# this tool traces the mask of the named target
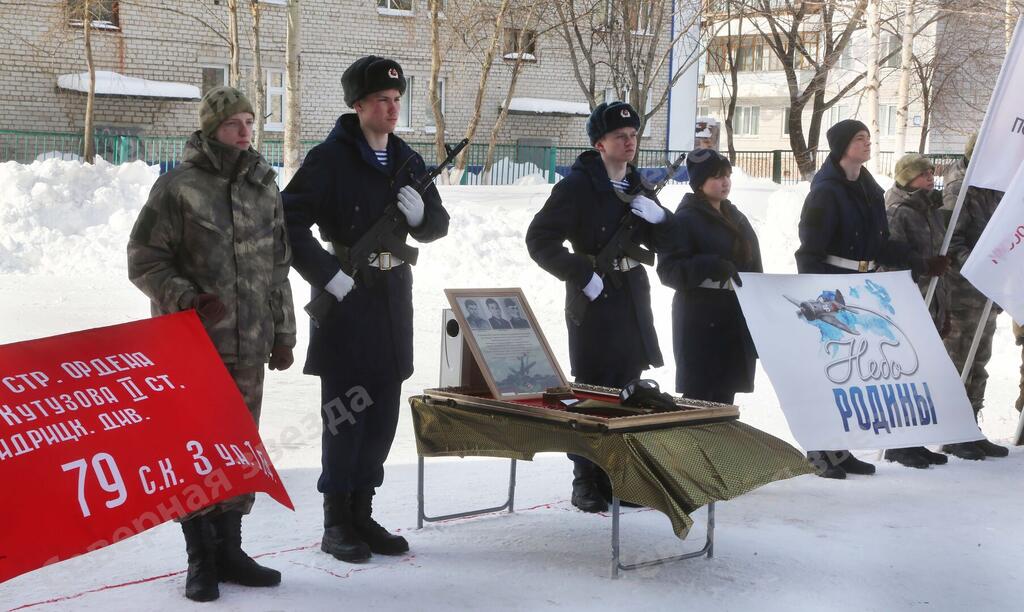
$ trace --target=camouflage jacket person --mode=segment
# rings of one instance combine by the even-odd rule
[[[939,210],[942,205],[941,191],[922,189],[910,191],[894,184],[885,194],[885,203],[891,239],[907,242],[915,253],[925,259],[938,255],[944,239],[946,225]],[[941,330],[946,322],[950,301],[949,288],[944,275],[939,277],[935,295],[929,309],[937,328]],[[931,277],[918,277],[917,282],[924,296],[930,283]]]
[[[225,363],[248,366],[266,363],[274,346],[294,347],[296,330],[291,291],[287,276],[291,260],[276,175],[265,159],[252,149],[240,152],[196,131],[185,145],[184,162],[156,181],[132,231],[128,246],[128,278],[151,299],[153,316],[190,309],[198,293],[216,294],[226,307],[226,315],[214,324],[203,321],[208,333]]]
[[[950,271],[953,303],[958,304],[969,300],[979,305],[983,305],[987,299],[959,274],[960,269],[968,258],[1003,196],[1002,192],[973,186],[969,188],[952,236],[948,253],[951,259],[951,267]],[[962,158],[944,172],[943,212],[951,214],[960,191],[966,172],[968,162]]]

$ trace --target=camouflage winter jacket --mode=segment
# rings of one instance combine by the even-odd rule
[[[951,282],[953,303],[959,307],[967,307],[971,305],[983,305],[986,300],[969,282],[959,275],[959,270],[963,266],[992,216],[1003,195],[1000,191],[970,186],[951,239],[948,253],[952,259]],[[949,167],[944,174],[943,209],[947,214],[951,214],[960,191],[968,164],[962,159]]]
[[[128,271],[130,280],[151,299],[153,316],[189,309],[198,293],[216,294],[228,308],[226,316],[215,324],[205,324],[210,337],[225,362],[246,366],[266,363],[274,343],[293,348],[296,330],[291,291],[287,276],[292,256],[284,224],[281,199],[272,168],[256,151],[237,151],[195,132],[185,146],[184,162],[157,180],[133,228],[128,246]]]
[[[908,243],[919,256],[926,259],[939,254],[944,238],[946,227],[939,209],[942,205],[942,196],[940,192],[920,189],[911,192],[894,185],[885,194],[885,202],[890,234],[893,239]],[[940,330],[947,315],[950,297],[948,285],[944,277],[940,277],[936,289],[935,295],[930,306],[930,313]],[[931,278],[922,276],[916,279],[923,295],[926,293]]]

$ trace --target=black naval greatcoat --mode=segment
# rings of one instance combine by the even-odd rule
[[[673,344],[676,367],[676,391],[692,398],[732,403],[732,393],[753,391],[757,354],[735,293],[731,290],[706,286],[722,260],[730,260],[739,272],[763,272],[758,239],[746,216],[727,200],[721,202],[721,213],[714,210],[710,203],[692,194],[685,194],[672,219],[672,241],[659,256],[657,271],[663,284],[676,290],[673,300]],[[744,241],[750,248],[742,248]]]
[[[566,302],[572,300],[591,279],[595,271],[591,256],[596,256],[613,235],[630,208],[615,194],[599,152],[591,150],[580,154],[569,175],[555,185],[548,199],[532,221],[525,237],[529,254],[542,268],[566,283]],[[567,318],[571,372],[581,382],[608,380],[618,373],[638,373],[649,367],[659,367],[664,364],[653,321],[648,274],[641,264],[625,272],[611,272],[622,280],[621,288],[616,288],[611,278],[605,278],[602,294],[588,305],[582,325],[577,326]],[[639,243],[658,251],[668,236],[668,222],[654,225],[641,221],[636,235]],[[640,174],[630,165],[627,176],[631,186],[640,184]],[[563,245],[567,239],[572,246],[572,252]],[[656,200],[655,193],[643,193]]]
[[[322,246],[311,233],[311,225],[317,225],[323,239],[352,246],[381,216],[385,208],[396,201],[400,187],[414,185],[427,173],[423,159],[400,138],[391,133],[387,139],[388,167],[381,166],[365,139],[355,113],[342,115],[326,140],[309,151],[301,167],[282,194],[289,237],[294,253],[293,266],[310,285],[315,298],[340,269],[339,260]],[[312,327],[304,373],[318,375],[341,373],[350,381],[402,381],[413,373],[413,338],[412,269],[408,263],[386,271],[371,268],[372,286],[357,276],[354,288],[333,309],[320,327]],[[429,242],[447,235],[449,220],[436,187],[431,185],[423,192],[424,214],[422,225],[408,230],[408,235],[420,242]]]

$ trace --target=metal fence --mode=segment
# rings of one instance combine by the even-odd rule
[[[466,171],[461,178],[461,184],[482,184],[509,185],[524,181],[554,183],[569,172],[579,154],[590,149],[586,147],[551,147],[504,144],[496,145],[493,155],[493,164],[488,174],[483,172],[487,154],[487,144],[474,143],[466,149]],[[117,164],[140,160],[152,165],[159,165],[162,174],[179,163],[187,136],[153,136],[97,134],[94,141],[97,154],[109,162]],[[13,161],[24,163],[50,158],[77,159],[82,150],[82,134],[0,130],[0,162]],[[802,179],[792,151],[783,150],[768,151],[737,151],[734,164],[750,176],[768,179],[781,184],[795,184]],[[653,178],[661,178],[666,164],[686,151],[643,149],[638,154],[637,166]],[[266,139],[261,146],[263,156],[274,166],[283,166],[283,141]],[[434,142],[414,142],[409,145],[422,155],[428,166],[436,165],[437,159]],[[962,157],[956,154],[929,154],[928,158],[936,164],[936,175],[940,176],[944,168]],[[880,152],[876,161],[880,174],[893,175],[893,152]],[[827,151],[819,151],[816,155],[816,168],[825,162]],[[301,142],[303,155],[320,141]],[[686,181],[685,169],[681,169],[673,181]]]

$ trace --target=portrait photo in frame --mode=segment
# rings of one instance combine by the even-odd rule
[[[564,387],[568,384],[521,289],[517,288],[475,289],[445,289],[445,293],[470,349],[495,399],[508,400],[541,398],[547,388]]]

